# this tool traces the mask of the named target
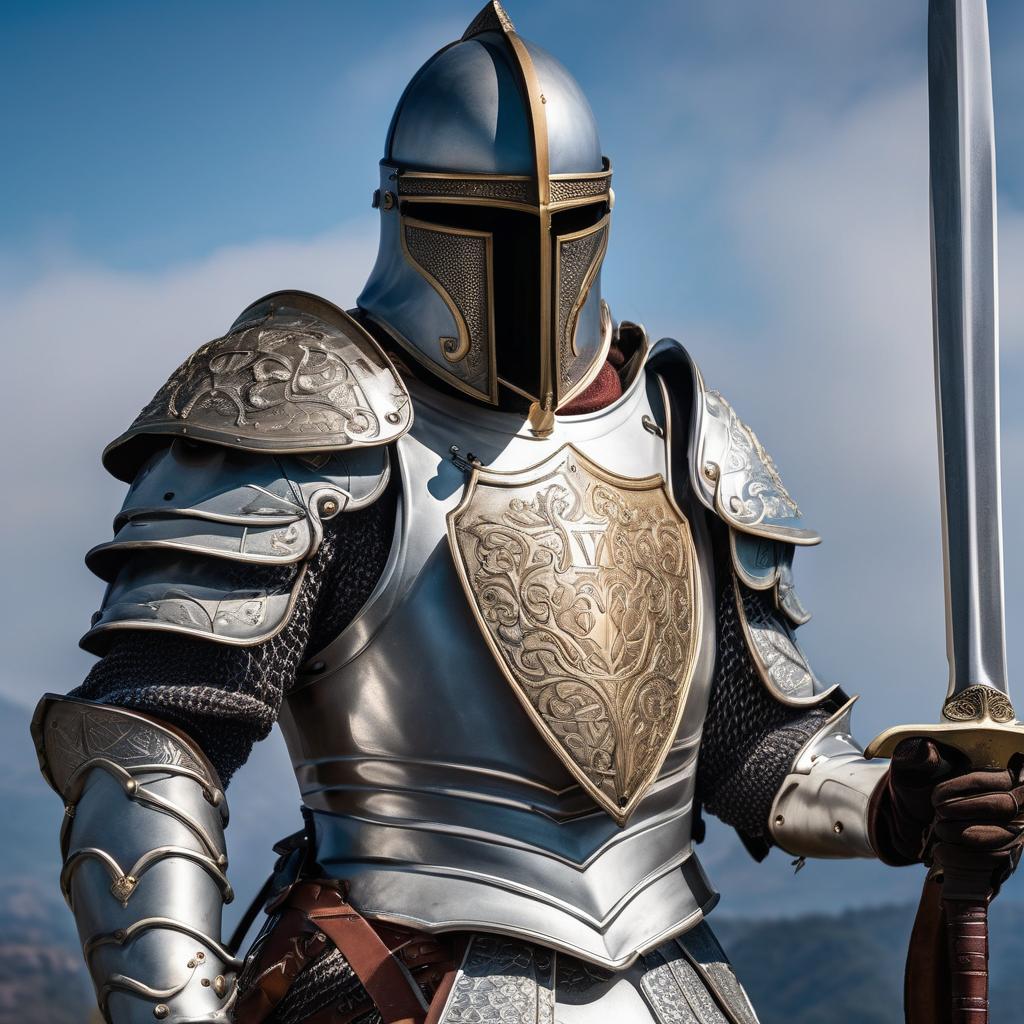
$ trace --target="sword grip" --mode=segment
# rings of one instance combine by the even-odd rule
[[[944,899],[951,974],[951,1024],[989,1024],[988,999],[988,900]]]

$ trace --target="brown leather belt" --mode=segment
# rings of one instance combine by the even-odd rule
[[[282,892],[266,909],[279,917],[246,973],[251,978],[239,998],[235,1012],[235,1024],[260,1024],[269,1018],[302,970],[332,945],[344,956],[386,1024],[428,1024],[439,1014],[430,1012],[428,1001],[442,1005],[455,974],[460,942],[454,937],[439,937],[368,921],[346,901],[341,885],[334,880],[302,880]],[[329,1007],[308,1018],[307,1024],[346,1024],[372,1008],[368,1005],[344,1012]]]

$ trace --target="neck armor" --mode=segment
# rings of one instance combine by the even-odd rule
[[[555,58],[519,37],[499,2],[485,6],[460,39],[439,51],[416,73],[399,102],[389,130],[376,202],[382,218],[378,259],[358,302],[359,307],[426,369],[462,393],[492,406],[518,411],[529,409],[532,429],[540,434],[550,431],[554,411],[588,387],[605,360],[612,333],[611,317],[600,296],[600,269],[607,245],[612,201],[610,162],[602,155],[593,113],[577,82]]]

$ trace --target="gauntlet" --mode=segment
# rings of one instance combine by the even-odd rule
[[[177,1023],[228,1021],[239,964],[220,942],[221,909],[232,895],[225,873],[227,865],[223,833],[228,811],[217,775],[201,751],[182,734],[143,715],[115,707],[47,695],[38,706],[32,726],[43,775],[66,804],[61,836],[61,888],[74,915],[101,1011],[111,1024],[152,1024],[153,1020]]]
[[[972,898],[975,892],[997,891],[1019,861],[1024,829],[1024,788],[1021,758],[1016,758],[1006,770],[966,771],[957,752],[923,738],[906,740],[896,747],[884,785],[879,788],[871,816],[872,843],[883,861],[897,865],[925,862],[949,871],[958,886],[968,885],[972,892],[951,892],[944,885],[946,899]]]

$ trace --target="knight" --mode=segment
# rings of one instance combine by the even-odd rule
[[[521,37],[495,1],[415,74],[394,111],[373,203],[380,215],[380,249],[366,285],[349,311],[303,291],[279,291],[252,302],[223,335],[195,350],[103,455],[104,467],[129,486],[110,538],[85,558],[108,588],[81,645],[99,659],[77,690],[41,700],[32,727],[44,775],[64,801],[62,890],[75,916],[100,1009],[110,1024],[227,1022],[279,1024],[528,1024],[755,1024],[757,1016],[707,921],[718,897],[697,856],[705,812],[732,826],[757,860],[776,845],[794,858],[880,857],[893,864],[915,864],[939,843],[999,884],[1017,862],[1019,774],[964,771],[934,743],[903,744],[892,762],[866,759],[850,732],[851,699],[817,678],[795,636],[809,617],[794,585],[794,552],[818,543],[759,439],[676,340],[650,342],[642,325],[615,319],[600,290],[614,196],[594,117],[578,84],[556,58]],[[229,780],[277,722],[287,742],[304,808],[304,829],[281,844],[258,937],[245,955],[221,935],[221,907],[232,898],[225,841]]]

